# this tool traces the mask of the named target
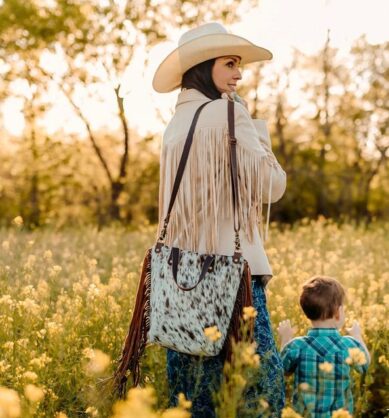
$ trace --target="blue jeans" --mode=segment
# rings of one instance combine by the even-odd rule
[[[177,396],[181,391],[186,398],[192,401],[192,418],[215,418],[215,413],[211,394],[219,390],[223,367],[223,361],[220,356],[204,358],[181,353],[167,349],[167,368],[170,396],[170,406],[175,406],[177,402]],[[268,311],[266,305],[266,297],[264,289],[260,281],[253,276],[252,284],[253,296],[253,304],[258,313],[254,327],[254,337],[257,344],[257,352],[261,358],[261,364],[257,383],[248,389],[246,400],[248,405],[260,397],[268,402],[272,417],[280,416],[285,403],[285,390],[282,363],[274,340]]]

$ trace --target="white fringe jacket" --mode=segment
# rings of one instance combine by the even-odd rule
[[[188,160],[170,220],[165,244],[185,249],[205,253],[232,255],[234,251],[234,238],[230,173],[228,167],[229,159],[227,112],[227,97],[209,103],[202,111],[198,120]],[[265,120],[253,120],[245,107],[235,102],[235,133],[237,140],[237,151],[241,232],[240,232],[242,252],[250,267],[252,274],[273,275],[263,246],[262,209],[263,203],[275,202],[281,198],[284,193],[286,185],[286,175],[272,152]],[[196,110],[202,104],[210,99],[195,89],[187,89],[179,93],[175,114],[164,132],[161,157],[159,202],[160,214],[160,229],[166,215],[172,188],[178,165],[189,128]],[[261,235],[257,226],[260,225]]]

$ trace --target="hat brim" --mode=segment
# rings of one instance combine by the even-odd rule
[[[154,89],[158,92],[163,93],[170,92],[177,88],[181,85],[182,77],[187,70],[200,63],[213,58],[230,55],[240,56],[241,60],[241,64],[245,64],[259,61],[270,60],[273,56],[269,50],[255,45],[246,39],[238,36],[225,33],[227,34],[215,34],[205,35],[184,43],[174,50],[164,59],[155,72],[152,84]]]

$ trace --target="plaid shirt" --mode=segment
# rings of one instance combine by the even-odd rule
[[[352,414],[353,408],[353,402],[350,377],[350,366],[362,373],[366,372],[368,364],[351,366],[345,361],[349,356],[348,349],[353,348],[358,348],[366,354],[362,345],[354,338],[347,336],[343,336],[334,328],[314,328],[309,330],[307,336],[295,338],[286,345],[281,353],[285,374],[294,374],[293,406],[301,415],[319,418],[331,417],[332,412],[341,408],[347,408]],[[327,367],[327,371],[321,369],[320,365],[326,362],[331,363]],[[301,385],[303,383],[310,385]]]

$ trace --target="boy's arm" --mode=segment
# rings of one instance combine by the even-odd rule
[[[293,339],[295,330],[292,327],[289,319],[286,320],[282,321],[281,321],[277,329],[281,342],[281,346],[280,351],[282,351],[286,344],[289,342]]]
[[[346,328],[348,334],[351,336],[361,344],[365,351],[367,357],[366,359],[368,364],[370,363],[371,359],[370,354],[362,336],[362,331],[360,326],[358,322],[356,321],[355,320],[350,328]]]
[[[281,342],[280,354],[285,374],[288,375],[293,374],[298,364],[299,355],[299,351],[295,345],[293,338],[295,329],[291,325],[290,320],[285,320],[280,322],[277,329]]]

